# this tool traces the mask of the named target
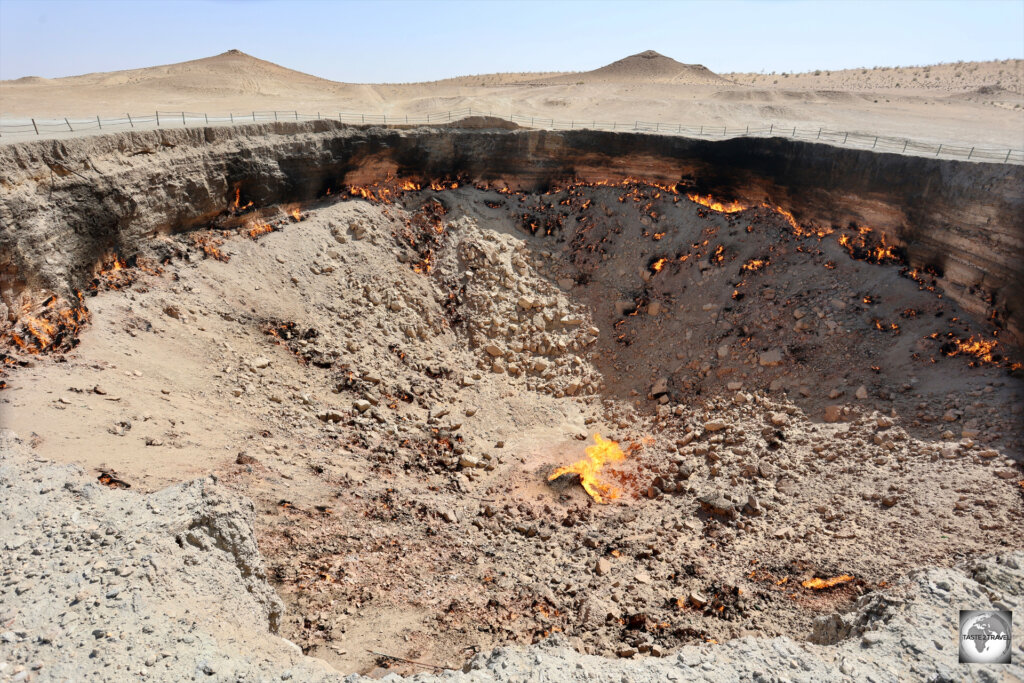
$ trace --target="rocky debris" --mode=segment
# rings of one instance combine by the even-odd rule
[[[4,491],[0,515],[0,545],[10,562],[4,564],[0,593],[0,615],[7,630],[0,634],[0,675],[15,680],[62,680],[94,675],[98,677],[144,676],[154,680],[189,680],[199,671],[230,673],[232,677],[269,680],[287,671],[300,680],[337,681],[339,675],[317,660],[303,658],[297,648],[272,634],[280,622],[283,605],[267,581],[253,531],[253,507],[206,478],[145,495],[100,486],[76,468],[37,461],[12,433],[0,434],[0,487]]]
[[[867,680],[891,681],[910,674],[922,680],[958,680],[962,672],[953,635],[958,606],[968,604],[977,609],[1000,609],[1000,604],[987,597],[993,590],[1012,595],[1015,601],[1024,598],[1024,553],[1016,552],[976,559],[955,568],[935,568],[918,571],[905,579],[892,591],[870,593],[860,598],[852,611],[817,618],[809,642],[786,636],[772,638],[738,637],[719,644],[689,644],[669,657],[647,656],[637,659],[638,648],[624,646],[617,649],[618,660],[577,653],[569,647],[570,642],[558,633],[532,648],[503,647],[476,655],[458,672],[418,675],[415,680],[427,682],[472,680],[515,681],[530,676],[546,680],[613,681],[626,680],[644,683],[667,681],[713,681],[737,679],[757,679],[787,671],[795,680],[818,681]],[[1013,642],[1014,664],[972,664],[971,677],[994,680],[1024,677],[1024,668],[1018,655],[1024,648],[1024,637],[1015,633]],[[707,604],[709,598],[692,591],[686,600],[698,609]]]

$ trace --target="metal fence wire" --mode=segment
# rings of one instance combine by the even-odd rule
[[[561,130],[633,131],[713,139],[744,137],[780,137],[797,140],[816,141],[849,147],[915,155],[1020,164],[1024,164],[1024,150],[943,143],[937,144],[898,137],[816,128],[803,128],[772,123],[742,126],[699,125],[645,121],[619,122],[574,119],[569,120],[501,113],[469,108],[416,116],[335,112],[301,113],[297,111],[257,111],[222,114],[156,111],[146,114],[126,114],[122,117],[0,119],[0,137],[14,138],[71,134],[93,131],[189,127],[283,121],[333,120],[356,125],[376,125],[395,126],[437,124],[456,121],[473,116],[488,116],[500,118],[527,128]]]

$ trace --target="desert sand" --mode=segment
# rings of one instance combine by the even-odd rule
[[[783,75],[715,74],[703,66],[683,64],[650,50],[587,72],[506,74],[467,76],[426,83],[398,84],[355,84],[334,82],[297,72],[233,50],[214,57],[157,67],[50,79],[28,77],[0,83],[0,116],[9,119],[145,115],[157,111],[184,111],[223,115],[275,110],[330,114],[337,112],[416,116],[468,108],[501,116],[516,115],[568,120],[631,123],[637,120],[676,124],[739,127],[773,124],[780,127],[819,128],[908,138],[935,143],[1024,148],[1024,60],[883,69],[868,69]]]

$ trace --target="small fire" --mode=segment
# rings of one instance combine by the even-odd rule
[[[600,480],[600,472],[606,463],[624,460],[625,456],[617,442],[605,439],[595,433],[595,444],[585,448],[586,458],[578,461],[568,466],[559,468],[547,478],[550,482],[566,474],[577,474],[585,490],[597,503],[602,504],[615,499],[621,494],[620,490],[615,487]]]
[[[972,368],[986,364],[999,364],[1005,361],[1011,369],[1015,369],[1015,363],[1011,363],[997,351],[998,343],[996,339],[986,339],[979,335],[972,335],[966,340],[958,338],[952,333],[947,333],[940,349],[943,355],[951,357],[961,355],[972,356],[973,360],[969,364]],[[929,336],[935,339],[940,339],[937,333]]]
[[[302,220],[302,215],[299,209],[295,208],[289,213],[292,219],[297,222]]]
[[[663,257],[658,259],[651,264],[651,268],[654,273],[660,272],[664,267],[668,260],[667,258]]]
[[[814,590],[820,590],[832,588],[836,586],[848,583],[854,580],[853,576],[846,574],[826,579],[818,578],[810,579],[802,582],[801,586]]]
[[[265,223],[257,223],[246,232],[250,238],[255,239],[270,232],[274,231],[274,227],[272,225]]]
[[[223,240],[210,234],[202,233],[194,234],[191,239],[193,243],[196,247],[201,248],[206,256],[226,263],[230,261],[230,256],[222,252],[219,247],[223,245]]]
[[[742,265],[741,270],[743,271],[754,272],[766,267],[770,264],[768,260],[752,259]]]
[[[852,237],[846,234],[840,234],[838,242],[849,254],[851,258],[878,264],[889,263],[902,264],[904,260],[902,255],[895,246],[886,243],[885,234],[880,235],[877,243],[871,245],[869,237],[873,231],[869,226],[859,226],[857,230],[858,234]]]
[[[27,354],[35,354],[67,351],[77,346],[79,329],[90,319],[81,291],[75,290],[76,301],[69,302],[57,296],[49,296],[38,308],[29,300],[22,307],[22,313],[12,327],[0,337],[0,339],[9,338],[9,342],[20,351]]]
[[[687,198],[696,203],[717,212],[728,213],[737,213],[746,210],[748,206],[737,201],[728,201],[724,202],[714,199],[711,195],[701,196],[697,194],[687,194]]]
[[[240,188],[236,188],[234,201],[232,205],[232,210],[236,212],[241,212],[246,210],[253,206],[253,202],[251,201],[244,205],[244,206],[240,204]]]

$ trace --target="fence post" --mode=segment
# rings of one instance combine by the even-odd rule
[[[847,144],[845,143],[847,142],[849,133],[847,131],[844,136],[844,140],[843,144]]]
[[[937,150],[936,155],[937,157],[941,152],[942,146],[941,142]]]
[[[906,139],[905,140],[904,146],[902,151],[904,154],[906,150],[910,140]]]
[[[98,114],[96,118],[97,118],[98,127],[101,131],[102,130],[102,126],[101,122],[100,117]]]
[[[159,116],[159,112],[157,111],[155,112],[156,118],[156,124],[158,128],[160,124]]]
[[[792,135],[795,139],[796,135],[796,127],[794,126],[793,133]]]
[[[876,147],[878,139],[877,135],[872,146],[872,150],[873,149]]]
[[[749,123],[746,127],[746,135],[749,135]]]
[[[229,112],[230,121],[233,125],[234,122],[233,117],[233,113]]]
[[[293,111],[295,118],[296,122],[298,119],[297,110],[295,111]]]
[[[773,130],[774,124],[771,124],[770,129],[770,135],[773,134]]]
[[[130,127],[134,128],[134,126],[130,113],[127,113],[127,115],[130,125]]]
[[[36,133],[38,137],[39,133],[38,128],[34,119],[35,118],[31,119],[33,125]]]
[[[254,122],[256,121],[256,116],[254,110],[252,113],[252,117]]]
[[[1013,150],[1008,150],[1006,157],[1004,160],[1004,163],[1008,162],[1009,157],[1012,151]]]
[[[972,147],[968,155],[967,159],[969,160],[971,157],[975,148],[973,147]]]
[[[73,129],[67,118],[65,117],[64,119],[69,129],[69,130],[73,132]]]
[[[206,124],[207,125],[209,125],[208,113],[205,113],[204,111],[204,116]]]
[[[703,124],[700,128],[699,135],[703,135]]]
[[[274,120],[277,121],[278,121],[278,115],[276,110],[274,110]]]
[[[182,112],[182,118],[183,126],[187,127],[187,124],[185,118],[185,112]]]
[[[822,130],[820,127],[816,139],[820,139],[820,137]]]

